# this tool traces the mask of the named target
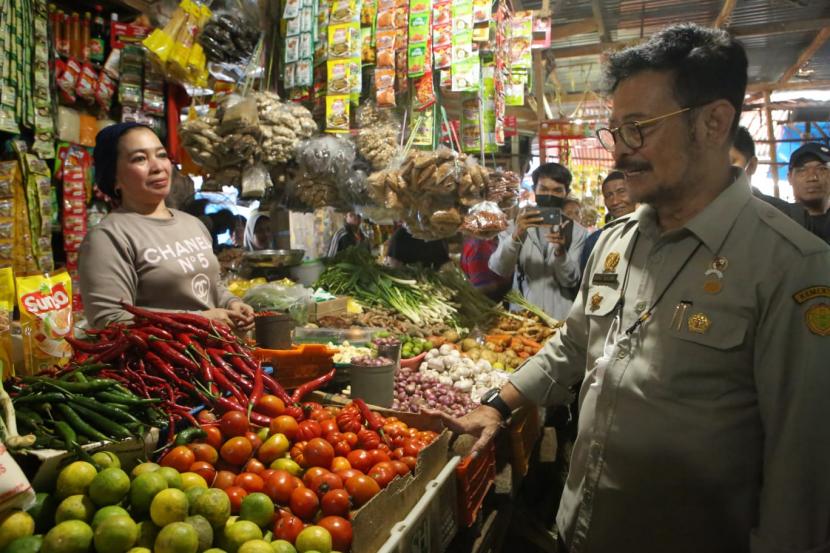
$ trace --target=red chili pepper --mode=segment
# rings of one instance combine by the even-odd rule
[[[305,395],[319,388],[332,380],[335,375],[336,369],[333,368],[331,371],[322,376],[308,382],[302,385],[295,390],[291,397],[293,403],[299,403]]]
[[[213,367],[208,359],[204,358],[200,358],[200,367],[202,380],[207,384],[211,394],[215,396],[218,392],[218,389],[214,381],[215,379],[214,374]]]
[[[130,342],[124,337],[122,336],[107,350],[94,355],[90,358],[90,362],[95,363],[108,363],[119,357],[123,353],[130,347]]]
[[[211,350],[208,350],[210,357],[213,362],[214,368],[213,375],[221,390],[230,392],[235,399],[240,402],[245,402],[247,399],[233,383],[231,383],[230,378],[228,374],[233,372],[231,368],[217,355],[210,353]]]
[[[151,347],[171,363],[184,367],[193,371],[198,371],[199,367],[196,363],[172,347],[169,343],[156,339],[151,339],[149,343]]]
[[[225,397],[218,397],[213,400],[215,405],[223,410],[238,410],[245,411],[246,409],[242,404]],[[270,426],[271,418],[253,411],[250,415],[250,420],[255,424],[266,427]]]
[[[239,386],[249,392],[252,388],[252,384],[244,379],[243,377],[234,371],[232,367],[225,362],[221,355],[222,351],[209,348],[207,351],[216,367],[222,370],[227,377],[235,382]]]
[[[133,346],[137,347],[140,351],[144,352],[148,350],[147,336],[139,331],[125,330],[124,333],[127,339]]]
[[[172,341],[173,337],[171,333],[161,328],[154,326],[144,326],[140,328],[144,334],[165,340]]]
[[[264,389],[263,370],[261,364],[259,364],[255,377],[252,390],[250,396],[248,410],[250,418],[250,412],[256,404],[257,404],[263,393]]]
[[[229,360],[231,365],[241,374],[243,374],[251,378],[254,378],[256,371],[256,367],[252,370],[239,355],[232,353],[227,353],[226,351],[222,357]]]
[[[264,373],[263,371],[262,377],[268,389],[276,396],[284,402],[286,406],[290,405],[294,402],[291,397],[283,387],[270,375]]]
[[[385,423],[383,419],[379,414],[372,412],[364,400],[360,398],[357,398],[352,401],[358,408],[361,414],[367,423],[368,427],[372,430],[376,431],[380,431]]]
[[[171,365],[153,352],[149,351],[145,356],[148,362],[162,374],[180,387],[184,388],[190,391],[195,391],[195,386],[190,382],[179,377],[175,372]]]
[[[76,352],[93,353],[100,353],[105,351],[114,345],[112,341],[105,340],[101,340],[97,342],[89,342],[77,339],[71,336],[66,336],[64,339],[71,345]]]
[[[204,330],[180,323],[169,317],[168,314],[163,314],[134,306],[121,302],[121,306],[130,313],[138,317],[141,317],[149,321],[163,325],[166,328],[175,332],[190,332],[201,337],[207,337],[208,333]]]

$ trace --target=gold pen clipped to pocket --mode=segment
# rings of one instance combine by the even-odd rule
[[[676,305],[670,325],[670,329],[678,331],[682,330],[683,322],[685,319],[687,311],[693,304],[693,302],[683,300]]]

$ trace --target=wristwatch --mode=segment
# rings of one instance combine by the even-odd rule
[[[503,420],[506,421],[512,415],[512,410],[500,396],[500,388],[493,388],[484,393],[481,397],[480,403],[495,409],[499,412]]]

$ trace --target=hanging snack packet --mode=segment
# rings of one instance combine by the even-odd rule
[[[16,278],[18,304],[20,312],[23,337],[24,355],[26,371],[33,374],[57,364],[64,365],[71,359],[72,349],[64,339],[72,333],[72,323],[71,278],[68,272],[62,271],[55,274],[43,274]]]
[[[11,330],[10,329],[15,300],[15,294],[13,270],[11,267],[0,268],[0,379],[5,380],[13,375]]]

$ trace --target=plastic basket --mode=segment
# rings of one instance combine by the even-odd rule
[[[378,553],[438,553],[446,551],[458,528],[455,513],[456,496],[455,473],[460,460],[460,456],[453,456],[436,478],[428,483],[422,496],[404,520],[395,525],[392,529],[389,538],[378,551]]]
[[[334,367],[333,360],[334,351],[322,344],[304,344],[295,348],[286,350],[254,349],[254,356],[274,368],[274,376],[284,388],[295,388],[330,371]]]
[[[511,466],[514,472],[521,477],[526,475],[529,467],[530,459],[541,431],[541,419],[537,408],[526,408],[515,414],[510,428]]]
[[[458,483],[458,504],[459,522],[470,528],[475,521],[484,499],[494,482],[496,474],[495,443],[492,439],[476,458],[468,456],[461,460],[456,470]]]

